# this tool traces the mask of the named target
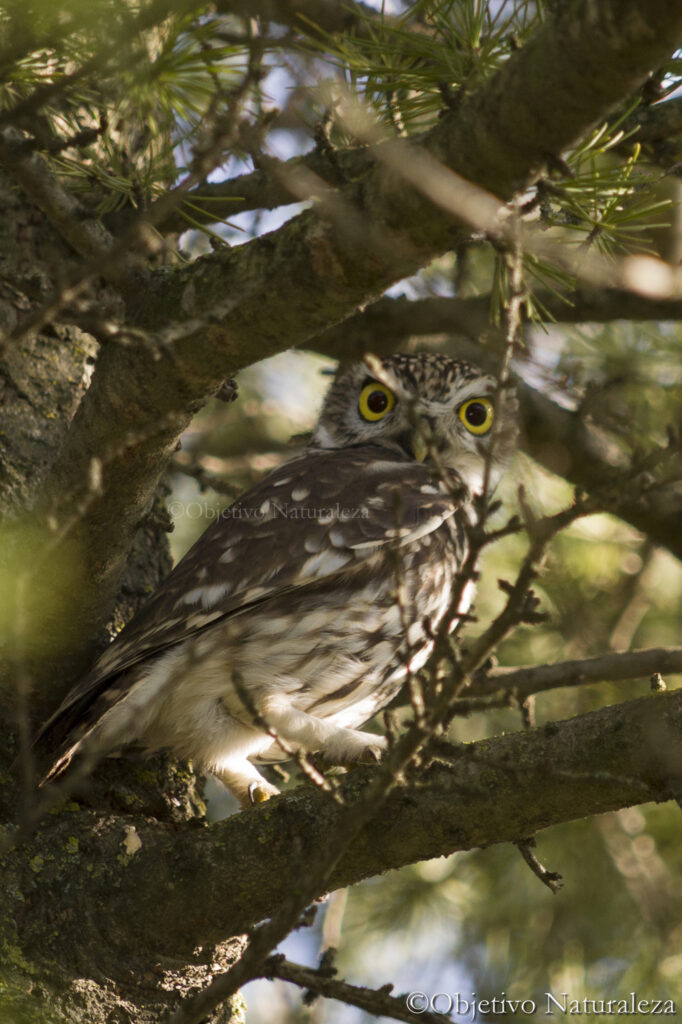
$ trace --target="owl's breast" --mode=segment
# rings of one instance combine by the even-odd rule
[[[217,701],[223,711],[246,724],[252,720],[247,705],[252,701],[257,707],[272,694],[288,699],[292,706],[343,727],[355,728],[370,719],[397,694],[408,673],[421,669],[433,649],[434,637],[450,608],[458,570],[465,554],[465,528],[448,520],[436,529],[396,549],[383,548],[338,573],[277,596],[203,631],[185,645],[180,683],[174,688],[174,700],[184,694],[193,702],[212,706]],[[266,760],[282,759],[282,751],[274,747],[263,755]]]
[[[433,649],[434,637],[448,612],[454,612],[447,628],[453,628],[457,615],[466,612],[471,600],[472,586],[464,587],[457,609],[451,609],[458,572],[465,555],[466,537],[463,524],[447,524],[394,552],[382,552],[344,599],[337,601],[306,662],[305,678],[294,699],[301,709],[352,729],[364,723],[397,694],[409,673],[417,672],[427,661]]]

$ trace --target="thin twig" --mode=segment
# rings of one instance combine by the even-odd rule
[[[443,1015],[428,1011],[410,1012],[406,995],[397,997],[390,994],[393,986],[389,984],[378,989],[355,986],[334,977],[335,970],[327,968],[318,970],[294,963],[281,956],[272,956],[265,962],[261,976],[268,979],[277,978],[293,983],[300,987],[328,998],[334,998],[348,1005],[355,1006],[378,1017],[387,1017],[412,1024],[441,1024],[448,1019]]]
[[[562,888],[563,884],[562,877],[558,872],[548,871],[541,863],[533,852],[533,848],[535,845],[535,838],[531,838],[519,841],[515,844],[523,858],[536,876],[555,894]]]
[[[496,667],[476,676],[472,682],[471,693],[478,695],[492,694],[501,689],[512,691],[521,700],[529,695],[556,688],[600,682],[618,681],[649,677],[655,672],[662,674],[682,673],[682,647],[666,647],[611,653],[591,658],[581,659],[536,666]]]

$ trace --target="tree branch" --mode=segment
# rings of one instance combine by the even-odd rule
[[[610,436],[593,428],[582,416],[580,410],[568,411],[524,383],[519,383],[519,393],[523,427],[523,444],[526,451],[542,465],[588,491],[598,489],[603,497],[604,508],[628,522],[682,559],[682,534],[679,529],[680,513],[682,506],[682,481],[678,480],[656,490],[652,494],[622,487],[623,477],[628,461],[622,450]],[[614,485],[609,494],[606,489],[610,481]]]
[[[679,162],[682,151],[682,98],[677,97],[654,105],[638,107],[622,126],[626,132],[636,128],[636,133],[632,139],[628,139],[625,145],[640,142],[650,151],[656,162],[665,167],[672,167]]]
[[[322,968],[317,970],[289,961],[283,956],[276,955],[266,961],[263,977],[270,979],[277,978],[296,984],[311,993],[338,1000],[348,1005],[355,1006],[377,1017],[385,1016],[412,1024],[443,1024],[443,1015],[425,1011],[409,1012],[406,996],[396,997],[390,994],[393,986],[389,985],[379,990],[352,985],[345,981],[334,977],[336,970]]]
[[[191,218],[201,224],[211,224],[251,210],[276,208],[298,202],[298,198],[287,183],[301,169],[308,170],[333,187],[361,178],[371,169],[373,162],[371,151],[366,146],[326,153],[317,148],[302,156],[286,161],[269,158],[267,170],[259,169],[221,182],[201,184],[187,194],[186,202],[192,204]],[[180,206],[159,221],[161,229],[166,232],[184,231],[191,227]],[[111,214],[110,222],[118,226],[130,217],[131,213]],[[152,214],[162,200],[158,200],[151,207]]]
[[[334,868],[329,888],[337,888],[409,863],[500,842],[512,842],[559,823],[647,801],[676,797],[682,785],[682,690],[638,699],[560,722],[468,745],[439,749],[439,760],[391,793]],[[84,926],[101,930],[91,940],[116,955],[118,947],[157,950],[179,955],[238,932],[272,914],[289,895],[307,864],[313,865],[345,809],[318,789],[303,787],[254,809],[203,829],[184,831],[147,820],[136,822],[139,844],[121,866],[122,824],[116,819],[103,819],[88,811],[78,812],[83,834],[93,837],[81,845],[81,855],[59,866],[59,885],[51,873],[39,879],[33,905],[40,913],[40,884],[48,885],[51,920],[59,918],[61,905],[99,907],[95,923],[84,913]],[[39,849],[62,850],[75,827],[74,814],[50,817],[32,842]],[[341,791],[351,803],[373,776],[369,770],[355,770],[342,784]],[[97,849],[98,873],[82,869]]]
[[[287,174],[303,166],[333,186],[339,183],[340,176],[350,181],[365,173],[372,163],[371,151],[362,147],[338,150],[331,154],[315,149],[309,153],[284,161],[273,160],[267,170],[259,169],[218,182],[201,184],[188,194],[187,201],[194,203],[191,214],[194,221],[208,225],[243,212],[276,208],[296,202],[296,198],[285,185]],[[631,149],[634,142],[641,142],[652,150],[656,160],[666,166],[673,166],[679,159],[682,146],[679,140],[682,135],[682,99],[672,99],[656,105],[639,107],[622,125],[624,132],[636,130],[634,138],[629,136],[622,145]],[[163,230],[171,232],[186,230],[189,223],[180,210],[175,210],[160,223]],[[621,318],[664,319],[668,316],[632,316],[624,311]],[[111,215],[111,223],[120,224],[125,214]],[[601,315],[586,315],[583,319],[602,319]],[[554,295],[548,295],[548,300],[558,307]],[[630,293],[619,293],[626,301]],[[606,319],[619,318],[614,314]],[[678,312],[671,318],[679,318]]]
[[[27,146],[24,139],[15,128],[0,128],[0,163],[13,175],[31,201],[44,212],[53,225],[78,254],[87,259],[102,262],[113,245],[113,238],[97,218],[89,214],[71,192],[65,189],[50,169],[45,159]],[[119,261],[112,265],[111,279],[118,284],[124,283],[128,274]]]
[[[503,332],[490,321],[491,295],[466,298],[431,297],[413,300],[405,297],[385,297],[319,335],[311,346],[327,354],[361,355],[370,350],[376,350],[377,341],[384,337],[390,337],[393,349],[412,337],[445,334],[463,334],[477,341],[484,336],[487,347],[495,349],[503,345]],[[631,292],[614,289],[592,289],[578,288],[566,295],[566,301],[555,294],[541,291],[534,294],[540,308],[547,311],[546,322],[564,323],[609,322],[614,320],[659,321],[682,319],[682,300],[674,299],[665,300],[648,298]]]
[[[538,666],[504,667],[495,667],[477,676],[470,690],[472,694],[491,694],[502,689],[515,692],[520,700],[532,694],[559,687],[571,686],[594,682],[618,681],[650,676],[656,672],[663,675],[682,673],[682,647],[669,647],[611,653],[592,658],[574,660]]]

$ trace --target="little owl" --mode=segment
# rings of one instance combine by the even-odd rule
[[[337,373],[306,451],[279,467],[239,499],[207,529],[148,602],[68,696],[46,727],[71,731],[46,779],[57,777],[76,756],[91,762],[130,745],[150,751],[166,750],[218,775],[245,806],[278,792],[255,765],[286,759],[294,749],[316,752],[333,764],[367,763],[380,759],[387,743],[383,737],[358,730],[395,696],[408,674],[423,667],[450,606],[457,573],[466,554],[473,495],[496,484],[511,455],[516,437],[516,400],[506,391],[495,401],[496,381],[473,365],[440,355],[392,355],[379,364],[355,364]],[[464,592],[457,612],[465,613],[471,594]]]

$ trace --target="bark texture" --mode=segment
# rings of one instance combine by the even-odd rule
[[[27,845],[3,857],[4,908],[1,929],[5,986],[28,969],[32,987],[28,1005],[50,1004],[57,1020],[98,1022],[112,1019],[106,1015],[128,999],[131,1019],[145,1023],[194,984],[200,984],[238,955],[239,938],[224,942],[273,912],[298,884],[324,848],[340,817],[339,807],[325,792],[306,786],[216,824],[181,825],[183,814],[169,799],[164,821],[147,817],[136,808],[143,798],[121,786],[116,765],[104,767],[109,802],[129,800],[127,813],[109,813],[72,802],[58,815],[50,815]],[[646,801],[679,798],[682,791],[682,692],[654,695],[556,723],[460,747],[442,744],[433,763],[396,788],[344,854],[333,872],[332,889],[417,861],[525,837],[552,825]],[[345,798],[351,802],[369,777],[369,770],[356,770],[341,786]],[[145,767],[137,769],[143,793],[169,780]]]

